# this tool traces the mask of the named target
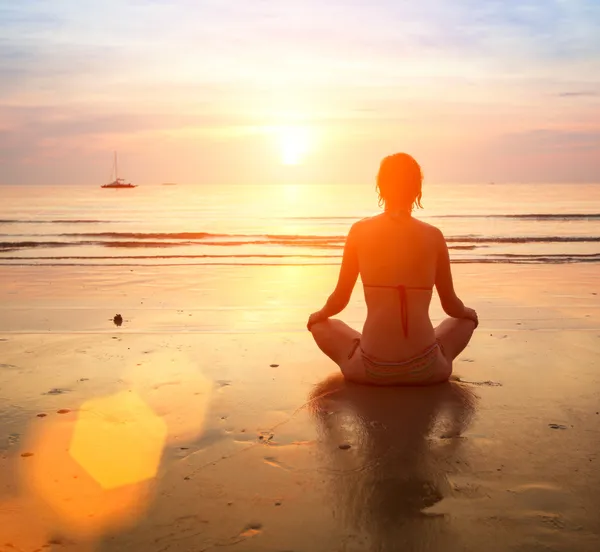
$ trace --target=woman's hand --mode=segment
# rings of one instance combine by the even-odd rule
[[[477,328],[478,324],[479,324],[477,312],[473,309],[468,307],[464,307],[464,314],[461,318],[471,320],[475,323],[475,328]]]
[[[310,315],[308,320],[307,327],[308,331],[311,331],[311,327],[315,324],[328,319],[327,318],[323,313],[321,309],[320,311],[315,312]]]

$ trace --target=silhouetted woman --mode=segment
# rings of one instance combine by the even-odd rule
[[[385,207],[383,214],[361,220],[352,226],[346,240],[337,286],[321,310],[310,315],[307,326],[320,349],[339,365],[345,378],[358,383],[381,385],[426,385],[447,381],[452,372],[452,362],[468,343],[478,323],[477,313],[463,304],[454,291],[447,245],[441,231],[435,227],[413,218],[412,211],[415,206],[421,207],[422,172],[419,165],[410,155],[400,153],[384,158],[376,180],[380,201]],[[341,321],[330,318],[346,308],[359,273],[363,283],[365,299],[368,311],[362,335]],[[429,317],[429,306],[435,284],[443,309],[450,317],[434,328]]]

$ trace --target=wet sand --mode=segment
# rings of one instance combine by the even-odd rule
[[[482,323],[469,347],[455,364],[456,381],[430,389],[371,389],[343,383],[329,360],[321,356],[303,327],[308,313],[320,306],[335,281],[335,267],[49,267],[4,267],[0,277],[0,551],[69,550],[96,551],[355,551],[376,550],[597,551],[600,545],[600,371],[600,302],[595,265],[527,266],[455,265],[456,290],[479,313]],[[343,318],[359,329],[364,311],[360,285]],[[431,316],[438,321],[443,317],[435,297]],[[124,318],[120,328],[112,320],[117,313]]]

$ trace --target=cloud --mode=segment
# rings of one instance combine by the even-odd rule
[[[579,91],[568,91],[556,94],[560,97],[575,97],[573,98],[582,97],[596,97],[600,96],[600,92],[596,91],[588,90],[583,90]]]
[[[580,130],[563,130],[539,128],[517,133],[507,133],[500,138],[500,144],[505,151],[517,152],[526,155],[556,152],[560,150],[572,152],[597,152],[600,160],[600,124],[597,130],[584,131]]]

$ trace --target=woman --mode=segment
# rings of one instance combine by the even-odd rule
[[[477,313],[463,304],[454,291],[447,245],[440,230],[411,216],[414,206],[421,208],[422,173],[419,165],[410,155],[400,153],[384,158],[376,181],[381,205],[386,206],[382,214],[359,221],[353,225],[347,237],[337,286],[322,309],[310,315],[307,326],[320,349],[339,365],[345,378],[358,383],[381,385],[427,385],[447,381],[452,373],[452,362],[468,343],[478,323]],[[348,303],[360,272],[368,311],[362,335],[341,321],[330,318],[343,310]],[[438,292],[443,309],[450,317],[434,329],[428,314],[434,284]]]

